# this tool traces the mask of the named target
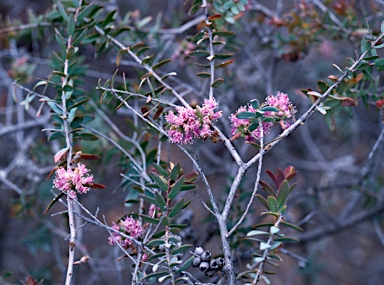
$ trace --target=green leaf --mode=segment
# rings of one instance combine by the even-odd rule
[[[382,21],[381,24],[381,32],[384,33],[384,21]]]
[[[215,54],[215,59],[219,59],[221,60],[229,58],[230,58],[235,54]]]
[[[162,211],[164,210],[166,206],[166,202],[163,196],[157,191],[155,193],[155,198],[154,196],[156,203],[156,204]]]
[[[187,259],[181,267],[177,270],[175,274],[178,274],[184,271],[189,268],[193,261],[194,257],[195,256],[191,256],[191,257]]]
[[[362,54],[367,51],[369,52],[371,49],[371,45],[370,41],[369,41],[365,38],[363,36],[361,43],[361,52]]]
[[[49,210],[56,202],[60,200],[60,198],[64,196],[65,195],[64,192],[62,192],[58,194],[49,204],[44,212],[45,215]]]
[[[261,108],[260,111],[263,112],[268,112],[266,111],[272,112],[276,112],[280,111],[275,107],[269,106],[265,106]]]
[[[375,64],[377,66],[383,66],[384,64],[384,58],[382,58],[377,60],[376,59]]]
[[[222,37],[227,37],[234,36],[235,34],[234,32],[224,31],[216,31],[212,33],[213,37],[215,36]]]
[[[170,212],[168,216],[171,219],[175,217],[184,207],[184,197],[180,199],[174,206]]]
[[[256,197],[261,203],[263,205],[267,208],[268,208],[268,204],[266,199],[262,196],[260,194],[256,194]]]
[[[366,70],[362,70],[362,71],[364,75],[364,79],[367,79],[372,82],[375,83],[375,80],[371,73]]]
[[[184,181],[184,177],[180,177],[173,185],[170,192],[168,196],[171,200],[176,197],[181,190],[182,185],[183,187]]]
[[[148,222],[152,224],[157,225],[159,224],[160,220],[156,218],[153,218],[149,216],[143,214],[139,214],[139,215],[142,219],[144,222]]]
[[[183,244],[183,245],[171,251],[172,256],[173,255],[177,255],[176,254],[184,252],[185,250],[193,246],[192,244]]]
[[[257,121],[249,125],[248,130],[250,132],[254,132],[252,131],[256,130],[259,125],[259,122]]]
[[[290,191],[289,190],[289,184],[287,180],[284,180],[281,184],[278,192],[277,199],[278,207],[280,208],[285,205],[288,195]]]
[[[150,241],[146,244],[146,246],[151,247],[158,246],[163,244],[166,242],[162,239],[154,239]]]
[[[88,98],[81,100],[72,105],[73,106],[68,107],[68,110],[72,109],[81,105],[89,101],[90,99],[91,101],[91,98]]]
[[[175,164],[177,165],[174,165],[169,176],[171,180],[176,180],[176,179],[180,172],[181,168],[179,163]]]
[[[299,231],[303,232],[304,230],[300,227],[290,223],[283,221],[282,220],[281,224],[296,230]]]
[[[153,166],[158,173],[165,178],[166,178],[170,177],[168,175],[168,173],[164,168],[157,164],[154,164]]]
[[[62,3],[60,1],[56,1],[58,2],[56,3],[59,11],[60,13],[60,14],[66,23],[67,21],[68,23],[69,18]]]
[[[266,191],[268,195],[275,197],[277,197],[277,196],[275,192],[270,185],[266,182],[262,180],[261,179],[259,183],[262,185],[262,186],[265,191]]]
[[[91,133],[82,133],[78,135],[79,138],[86,141],[94,141],[100,139],[97,136]]]
[[[278,204],[276,198],[272,196],[268,196],[267,198],[268,206],[269,210],[274,213],[277,213],[278,211]]]
[[[161,67],[162,66],[171,61],[171,59],[166,59],[162,61],[153,66],[152,69],[154,70]]]
[[[188,54],[190,56],[206,57],[209,56],[209,52],[204,50],[198,50],[194,51]]]
[[[146,279],[154,278],[154,277],[156,278],[168,275],[169,273],[167,271],[163,271],[161,272],[157,272],[146,275],[143,279],[143,280]]]
[[[159,188],[164,191],[168,191],[168,185],[164,182],[163,178],[158,175],[157,173],[151,172],[150,175],[151,177]]]
[[[84,29],[81,33],[74,37],[74,39],[72,45],[75,46],[79,44],[87,35],[88,33],[88,29],[86,29],[88,28]]]
[[[211,74],[207,72],[200,72],[195,74],[198,76],[204,78],[210,78],[211,76]]]
[[[283,242],[298,242],[299,240],[295,238],[289,237],[277,237],[273,240]]]
[[[71,36],[73,36],[75,31],[75,23],[73,14],[72,13],[69,17],[68,22],[68,34]]]
[[[236,118],[241,119],[248,119],[255,118],[255,113],[253,112],[241,112],[237,114],[236,117]]]
[[[258,100],[256,99],[254,99],[250,101],[251,105],[254,109],[259,109],[260,108],[260,104]]]
[[[250,236],[261,235],[268,235],[269,233],[264,231],[256,230],[251,230],[253,231],[248,232],[246,236]]]
[[[55,132],[53,132],[50,136],[49,134],[48,141],[52,141],[59,138],[64,137],[63,133],[61,132],[63,131],[59,131],[59,130]]]
[[[224,80],[223,78],[219,78],[217,79],[213,82],[211,86],[214,88],[219,88],[217,87],[221,86],[224,81]]]

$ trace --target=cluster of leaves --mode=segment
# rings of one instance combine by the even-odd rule
[[[264,275],[274,273],[264,269],[264,263],[275,267],[279,267],[275,261],[281,261],[279,250],[285,242],[294,242],[298,240],[281,233],[280,226],[288,227],[302,232],[301,228],[284,220],[284,213],[287,208],[287,201],[288,197],[296,185],[296,183],[290,184],[290,181],[294,178],[297,173],[293,166],[289,166],[283,170],[277,167],[276,174],[268,170],[266,171],[273,182],[273,187],[264,181],[260,181],[262,188],[267,193],[266,197],[256,193],[257,198],[266,209],[262,214],[272,218],[272,222],[263,223],[252,226],[252,230],[248,232],[245,241],[250,241],[259,245],[259,251],[253,254],[253,262],[250,270],[240,273],[237,278],[249,283],[245,283],[250,285],[253,279],[263,278],[269,285],[269,279]],[[267,231],[259,229],[266,227],[270,230]]]
[[[186,250],[193,245],[187,244],[183,244],[181,238],[176,234],[180,230],[188,225],[174,223],[179,213],[189,205],[190,201],[186,201],[183,196],[175,202],[178,195],[183,191],[187,191],[196,188],[195,182],[198,173],[194,172],[185,175],[179,164],[175,165],[171,164],[170,169],[166,169],[154,163],[154,167],[150,174],[154,183],[148,183],[140,197],[151,205],[155,205],[156,209],[150,217],[149,213],[139,215],[143,221],[147,223],[150,228],[155,227],[150,239],[145,245],[150,248],[155,254],[150,255],[148,261],[152,262],[157,261],[152,267],[152,273],[148,274],[139,273],[139,278],[145,280],[150,280],[155,281],[157,278],[160,283],[169,278],[180,273],[188,268],[193,260],[193,256],[183,262],[181,257]],[[181,277],[180,281],[184,280]]]
[[[358,101],[362,100],[366,106],[371,105],[379,101],[383,98],[383,93],[379,91],[379,81],[375,76],[375,72],[379,73],[384,70],[384,58],[381,59],[377,51],[384,48],[383,43],[372,46],[373,36],[372,34],[370,39],[364,38],[361,41],[361,47],[360,52],[365,55],[357,66],[355,70],[346,69],[347,77],[338,82],[338,77],[334,75],[329,75],[328,78],[331,84],[322,80],[318,82],[319,91],[314,91],[310,89],[302,90],[303,93],[310,98],[312,104],[323,94],[329,89],[332,84],[338,83],[337,88],[333,89],[327,99],[318,106],[317,110],[326,117],[326,120],[331,130],[335,128],[335,117],[343,111],[348,111],[348,107],[353,107],[358,105]],[[342,73],[345,73],[339,66],[333,65]],[[350,64],[354,64],[355,60],[349,58]],[[382,24],[381,32],[384,32],[384,25]]]

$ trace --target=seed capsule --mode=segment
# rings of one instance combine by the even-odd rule
[[[212,256],[212,254],[208,251],[204,251],[201,255],[201,259],[202,261],[206,261],[206,262],[210,261],[210,260]]]
[[[204,251],[204,249],[200,246],[199,246],[195,248],[194,253],[197,255],[201,255]]]
[[[194,267],[198,267],[199,266],[201,262],[201,258],[199,257],[195,257],[193,260],[192,266],[193,264]]]
[[[199,266],[199,269],[204,272],[208,270],[209,268],[209,263],[207,262],[201,262]]]

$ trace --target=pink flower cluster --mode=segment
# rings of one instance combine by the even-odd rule
[[[90,169],[87,169],[85,165],[79,162],[74,170],[72,168],[66,169],[61,167],[56,170],[56,174],[55,178],[53,182],[55,188],[62,191],[67,193],[71,198],[76,199],[78,193],[82,194],[87,193],[90,189],[92,185],[94,180],[93,175],[89,174]]]
[[[263,117],[272,117],[281,124],[282,129],[288,128],[294,120],[294,115],[296,111],[294,107],[290,101],[288,95],[279,91],[276,96],[271,95],[266,98],[266,103],[260,107],[267,106],[275,107],[279,111],[275,112],[271,111],[267,111],[263,113]],[[232,124],[231,133],[233,139],[243,135],[246,141],[254,141],[255,139],[259,140],[261,137],[261,132],[260,127],[258,127],[250,133],[247,128],[251,125],[250,119],[241,119],[237,118],[237,114],[244,112],[251,112],[256,114],[257,110],[249,104],[247,106],[243,106],[238,109],[234,114],[231,114],[230,119]],[[261,124],[262,126],[263,136],[270,132],[271,128],[276,123],[272,122],[262,122]]]
[[[218,105],[214,97],[211,99],[205,99],[202,107],[197,106],[196,109],[189,107],[185,108],[180,106],[176,107],[176,115],[172,110],[164,117],[170,126],[168,133],[171,143],[193,143],[193,138],[205,139],[209,138],[214,132],[212,129],[212,121],[218,120],[222,115],[222,111],[214,112]]]
[[[288,95],[284,93],[278,91],[276,96],[271,95],[266,98],[266,103],[270,106],[277,108],[279,110],[276,114],[276,112],[267,112],[266,111],[265,116],[276,116],[281,118],[280,121],[281,128],[284,129],[288,128],[292,123],[294,120],[294,115],[296,112],[296,110],[293,105],[290,101]]]
[[[122,220],[117,224],[113,224],[112,228],[126,235],[130,236],[135,239],[139,238],[143,233],[144,231],[140,221],[137,221],[131,217],[127,217],[123,220]],[[129,238],[124,237],[118,233],[114,232],[112,232],[112,237],[111,235],[108,239],[110,244],[113,245],[120,244],[123,248],[128,249],[132,242],[133,241]]]

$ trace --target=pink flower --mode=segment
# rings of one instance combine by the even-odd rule
[[[62,167],[56,170],[56,176],[53,182],[55,188],[62,191],[67,193],[72,199],[76,199],[76,193],[80,193],[83,194],[89,191],[92,185],[94,180],[93,176],[89,174],[90,169],[87,169],[85,165],[81,163],[78,163],[76,168],[73,171],[72,168],[66,169]]]
[[[259,110],[263,111],[262,108],[268,106],[274,107],[279,111],[270,111],[260,112],[260,114],[263,116],[259,119],[271,117],[276,121],[274,122],[263,122],[261,123],[263,134],[263,136],[270,132],[273,125],[277,122],[279,122],[282,129],[288,128],[294,120],[294,115],[296,111],[294,107],[290,101],[287,94],[280,92],[278,92],[276,96],[271,95],[266,98],[266,103],[262,104],[257,110],[249,104],[249,105],[240,107],[234,114],[231,114],[230,118],[232,126],[231,131],[232,138],[234,139],[240,136],[244,137],[246,141],[260,140],[261,136],[261,130],[259,126],[251,132],[248,129],[251,124],[250,119],[241,119],[237,118],[237,114],[244,112],[250,112],[255,113]]]
[[[126,235],[130,236],[135,239],[137,239],[143,234],[144,230],[142,226],[140,221],[137,221],[131,217],[126,217],[125,219],[120,221],[117,226],[114,222],[112,228]],[[118,233],[114,232],[112,232],[112,237],[111,235],[108,239],[109,243],[112,245],[120,244],[123,248],[127,248],[131,245],[132,241],[130,238],[124,237]]]
[[[212,125],[212,121],[218,120],[222,115],[222,111],[215,112],[215,109],[219,106],[214,97],[211,99],[205,99],[202,107],[198,106],[194,109],[190,107],[185,108],[181,106],[176,107],[177,115],[171,110],[165,117],[165,118],[169,125],[169,129],[167,132],[172,143],[177,143],[181,144],[192,143],[195,138],[203,139],[207,139],[213,134]]]

